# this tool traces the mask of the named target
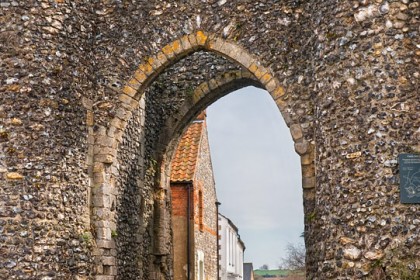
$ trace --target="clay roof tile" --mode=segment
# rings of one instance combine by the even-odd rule
[[[183,135],[178,145],[173,159],[171,165],[171,182],[187,182],[192,181],[195,173],[195,169],[197,161],[199,149],[200,141],[202,134],[203,127],[204,123],[203,121],[196,121],[191,124]]]

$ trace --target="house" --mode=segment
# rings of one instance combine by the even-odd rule
[[[218,218],[219,246],[219,280],[236,280],[243,279],[243,266],[244,254],[245,246],[238,233],[238,228],[233,224],[231,220],[219,213]]]
[[[254,280],[253,268],[253,264],[251,263],[244,263],[243,266],[243,279],[246,280]]]
[[[207,133],[205,112],[203,112],[190,125],[184,133],[178,145],[171,163],[171,170],[172,216],[172,222],[174,246],[174,280],[210,280],[217,279],[218,272],[217,267],[218,260],[217,245],[217,201],[212,167]]]

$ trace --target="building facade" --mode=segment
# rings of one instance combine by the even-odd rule
[[[217,278],[217,219],[216,194],[205,120],[205,113],[202,113],[188,128],[183,135],[179,143],[172,162],[171,175],[172,209],[172,217],[174,253],[174,280],[181,280],[209,280]]]
[[[219,242],[219,280],[236,280],[243,279],[244,272],[243,267],[244,256],[245,246],[238,233],[238,228],[234,225],[232,221],[219,213],[218,218]]]

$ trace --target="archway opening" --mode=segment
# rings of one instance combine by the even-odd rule
[[[268,267],[278,270],[282,259],[287,258],[286,248],[289,243],[297,247],[303,244],[304,225],[301,180],[299,157],[294,151],[293,142],[288,129],[275,103],[266,91],[255,87],[251,86],[225,92],[221,95],[228,94],[208,107],[207,110],[195,117],[193,122],[187,125],[177,147],[172,161],[171,180],[175,270],[176,279],[181,279],[187,269],[187,274],[198,275],[196,260],[197,256],[202,256],[206,261],[206,272],[216,279],[216,274],[212,275],[211,260],[218,262],[212,267],[219,267],[218,274],[224,279],[228,273],[242,276],[243,250],[237,250],[232,242],[237,242],[246,247],[245,262],[255,263],[255,267]],[[216,229],[214,211],[216,202],[220,205],[217,209],[219,213],[219,225]],[[230,224],[229,233],[224,238],[224,219]],[[286,270],[280,270],[280,274],[291,273]],[[303,267],[298,276],[303,279]],[[208,183],[213,180],[217,182],[215,186]],[[216,240],[219,251],[215,250]],[[213,234],[217,230],[218,237]],[[203,191],[205,199],[203,204]],[[211,156],[207,155],[212,150]],[[182,264],[177,263],[182,259]]]
[[[246,87],[231,93],[217,101],[206,109],[209,139],[216,184],[217,197],[221,204],[219,211],[234,221],[246,246],[245,262],[252,262],[256,268],[266,265],[273,269],[279,267],[281,258],[286,258],[285,249],[288,243],[297,244],[304,243],[301,235],[304,230],[304,224],[300,166],[300,160],[293,147],[293,142],[288,129],[270,95],[264,90],[253,87]]]

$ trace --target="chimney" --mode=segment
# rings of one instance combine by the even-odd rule
[[[206,118],[206,110],[203,110],[196,118],[195,120],[202,121],[204,121]]]

